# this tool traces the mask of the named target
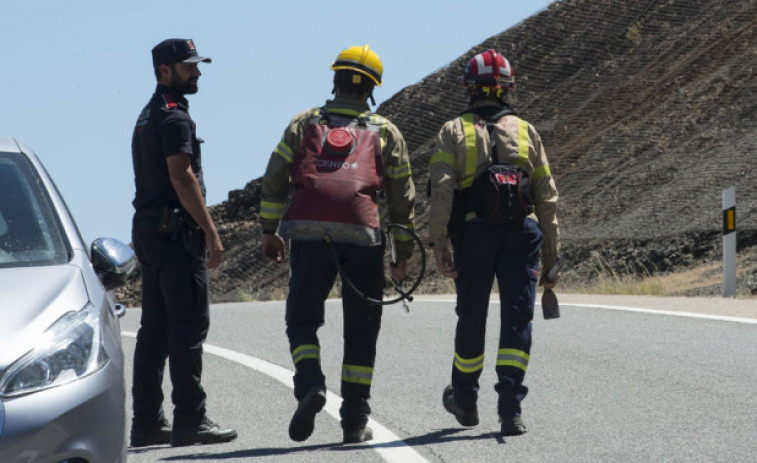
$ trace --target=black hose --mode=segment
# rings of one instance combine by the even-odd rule
[[[412,293],[417,289],[425,275],[426,263],[425,249],[419,236],[412,230],[404,225],[396,224],[389,224],[386,228],[387,235],[391,235],[391,229],[396,228],[402,230],[410,236],[415,242],[419,250],[421,259],[421,266],[419,274],[410,289],[405,291],[401,288],[399,284],[392,279],[391,283],[394,289],[400,296],[391,300],[376,299],[369,297],[362,293],[346,275],[339,261],[338,256],[329,236],[325,235],[325,239],[329,248],[343,283],[347,287],[362,299],[377,305],[391,305],[406,300],[409,302],[413,301]]]

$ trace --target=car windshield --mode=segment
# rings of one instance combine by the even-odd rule
[[[57,265],[66,263],[68,259],[67,246],[61,231],[60,224],[48,194],[36,170],[27,157],[18,153],[10,153],[0,152],[0,268],[30,266]]]

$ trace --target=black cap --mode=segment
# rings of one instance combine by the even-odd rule
[[[157,45],[152,50],[153,64],[156,69],[161,64],[170,64],[180,62],[185,63],[212,62],[210,58],[198,55],[195,45],[191,39],[167,39]]]

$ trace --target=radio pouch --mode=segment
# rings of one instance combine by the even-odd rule
[[[166,206],[163,211],[159,225],[159,230],[167,236],[170,241],[181,243],[187,253],[195,257],[201,258],[205,256],[205,238],[204,233],[187,212],[183,208]]]
[[[177,241],[180,233],[182,208],[166,206],[163,209],[158,227],[160,232],[168,236],[171,241]]]

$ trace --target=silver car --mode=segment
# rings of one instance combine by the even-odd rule
[[[119,319],[125,308],[115,303],[112,290],[125,282],[136,265],[134,254],[128,246],[114,239],[101,238],[94,241],[89,252],[59,192],[36,156],[12,138],[0,137],[0,463],[54,463],[125,462],[125,407],[124,358],[121,345]]]

